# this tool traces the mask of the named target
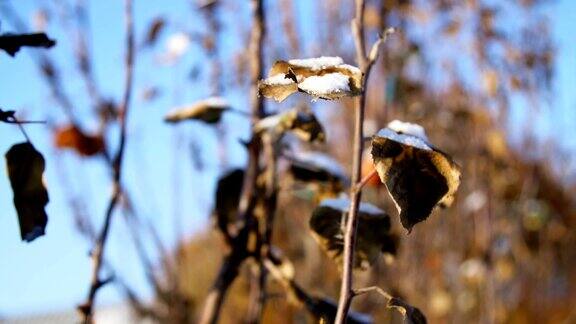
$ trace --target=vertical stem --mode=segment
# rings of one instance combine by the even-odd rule
[[[366,56],[364,33],[364,25],[363,16],[365,4],[363,0],[356,0],[355,17],[352,21],[351,26],[356,45],[357,59],[359,66],[363,73],[363,89],[361,95],[355,98],[355,122],[353,156],[353,163],[352,178],[350,190],[350,198],[351,202],[345,227],[344,238],[343,270],[339,302],[335,323],[340,324],[345,323],[353,295],[353,280],[354,248],[356,240],[356,235],[358,219],[358,209],[361,197],[361,187],[359,186],[361,179],[361,163],[363,148],[363,129],[364,115],[367,85],[367,81],[371,67]]]
[[[91,284],[86,302],[79,307],[84,317],[83,323],[93,323],[93,308],[97,290],[101,288],[106,281],[101,279],[100,273],[103,263],[104,252],[111,224],[112,215],[121,195],[121,184],[122,164],[125,148],[127,132],[127,117],[132,91],[134,56],[134,34],[132,0],[125,0],[125,23],[127,35],[126,44],[125,73],[125,86],[122,103],[119,113],[120,135],[118,150],[112,162],[113,176],[113,192],[106,212],[105,219],[94,250],[92,253],[93,265],[93,270]]]
[[[230,245],[232,250],[225,256],[217,278],[207,297],[199,324],[217,324],[223,302],[228,289],[239,273],[239,268],[248,256],[247,246],[249,232],[253,230],[255,221],[252,212],[254,205],[256,182],[259,171],[260,142],[252,135],[248,148],[248,162],[239,205],[239,218],[243,224],[238,233],[233,239]],[[253,20],[250,48],[250,61],[251,83],[250,96],[251,102],[252,124],[256,123],[264,114],[264,107],[263,100],[258,93],[258,83],[262,75],[262,50],[265,31],[265,17],[263,5],[263,0],[252,0]]]

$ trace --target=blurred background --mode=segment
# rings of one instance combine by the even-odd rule
[[[568,0],[368,0],[365,19],[368,44],[386,27],[393,26],[399,30],[386,44],[369,80],[366,133],[371,136],[393,118],[424,125],[431,142],[454,157],[463,170],[461,186],[453,207],[435,212],[408,235],[401,227],[394,205],[383,186],[373,183],[362,197],[390,213],[394,232],[400,237],[399,250],[393,262],[382,257],[372,269],[356,274],[357,286],[377,285],[408,300],[423,311],[431,323],[576,323],[576,128],[576,2]],[[216,127],[196,122],[168,125],[162,120],[169,110],[212,96],[224,97],[235,109],[249,111],[249,66],[247,48],[252,20],[248,1],[134,1],[136,48],[134,95],[128,121],[128,140],[122,180],[128,197],[114,215],[104,269],[117,279],[99,291],[96,312],[98,322],[154,321],[173,322],[196,319],[220,265],[225,245],[213,228],[212,214],[217,179],[231,169],[245,166],[247,155],[241,141],[249,137],[250,123],[242,114],[227,114]],[[0,108],[15,111],[20,119],[45,120],[47,124],[25,126],[34,144],[46,157],[46,181],[50,196],[46,235],[29,244],[21,242],[6,169],[0,172],[0,322],[17,323],[75,322],[75,308],[87,295],[92,268],[88,253],[102,224],[112,188],[112,177],[104,152],[115,151],[119,130],[116,115],[123,91],[125,37],[122,1],[54,0],[0,0],[0,33],[43,31],[58,42],[52,49],[22,49],[14,59],[0,52]],[[265,71],[278,59],[341,56],[348,64],[356,64],[349,22],[354,13],[352,0],[304,1],[264,1],[267,32],[264,42]],[[317,199],[313,188],[301,187],[286,171],[281,177],[274,241],[295,264],[297,282],[311,292],[337,300],[340,280],[334,261],[327,258],[309,232],[308,219]],[[299,105],[308,105],[325,125],[327,144],[302,144],[300,150],[321,150],[335,156],[348,171],[351,166],[353,100],[313,101],[300,93],[279,104],[266,99],[266,112],[273,113]],[[282,298],[283,290],[271,283],[264,323],[305,323],[311,320],[303,309]],[[247,311],[248,269],[244,269],[225,302],[221,323],[238,323]],[[376,323],[398,323],[401,317],[387,309],[378,294],[355,298],[353,309],[373,315]],[[0,151],[5,152],[23,137],[16,126],[0,124]],[[92,139],[99,145],[82,149],[69,144],[70,136]]]

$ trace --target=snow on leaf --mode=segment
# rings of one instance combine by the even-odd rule
[[[367,269],[380,255],[383,252],[395,254],[397,247],[396,238],[389,233],[390,229],[390,218],[382,210],[368,203],[361,203],[359,207],[359,217],[357,233],[355,268]],[[315,209],[309,222],[310,227],[316,239],[329,256],[341,264],[343,249],[343,229],[342,222],[347,216],[350,205],[350,199],[324,199]]]
[[[348,96],[354,96],[360,94],[362,87],[362,73],[358,68],[343,63],[343,60],[339,57],[318,57],[320,58],[298,59],[286,61],[277,61],[272,67],[269,72],[269,77],[259,82],[259,90],[260,94],[268,98],[272,98],[280,102],[293,93],[299,91],[307,93],[311,95],[315,98],[321,98],[330,100]]]
[[[229,104],[225,99],[218,97],[211,97],[200,101],[199,101],[189,106],[178,108],[172,111],[165,116],[165,121],[167,122],[174,123],[186,120],[199,120],[209,124],[214,124],[219,122],[224,112],[230,108]]]
[[[42,179],[45,166],[45,160],[41,153],[36,150],[32,144],[28,142],[13,145],[5,155],[8,174],[14,195],[13,200],[18,216],[22,241],[30,242],[40,236],[44,235],[48,219],[45,211],[45,207],[49,200],[48,193],[45,187]]]
[[[418,125],[394,121],[390,127],[380,130],[372,141],[372,155],[375,166],[381,180],[385,184],[399,211],[402,224],[409,232],[415,224],[426,219],[436,206],[445,207],[449,206],[453,200],[460,183],[460,167],[446,154],[436,149],[428,142],[423,128]]]

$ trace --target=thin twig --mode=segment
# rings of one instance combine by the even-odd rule
[[[377,175],[377,170],[373,170],[372,172],[360,180],[354,187],[354,191],[361,191],[366,184],[375,176]]]
[[[126,46],[125,73],[126,71],[125,84],[125,89],[122,102],[119,113],[120,135],[118,150],[113,160],[113,192],[106,212],[104,224],[100,233],[94,250],[92,254],[93,264],[93,270],[91,284],[86,302],[79,307],[84,317],[84,323],[93,323],[93,307],[97,291],[101,287],[103,282],[100,276],[100,272],[103,262],[104,251],[108,236],[113,212],[120,198],[122,192],[121,188],[122,162],[126,145],[127,127],[127,117],[131,97],[133,82],[134,48],[134,33],[132,0],[125,0],[125,23],[127,35]]]
[[[355,296],[359,296],[365,294],[365,293],[376,292],[383,296],[384,297],[389,301],[394,297],[388,293],[381,288],[377,286],[370,286],[372,287],[368,287],[356,289],[353,290],[353,295]]]
[[[252,216],[255,203],[256,180],[259,172],[260,143],[257,137],[253,136],[248,146],[248,162],[239,205],[239,221],[243,224],[230,245],[231,251],[226,255],[214,284],[206,299],[201,318],[199,323],[206,324],[217,323],[225,296],[230,286],[237,276],[241,265],[250,254],[247,250],[249,233],[257,227],[256,219]],[[262,75],[262,48],[265,31],[265,17],[263,5],[263,0],[252,0],[253,23],[250,47],[251,70],[251,91],[250,95],[252,102],[252,125],[264,116],[264,105],[263,100],[258,93],[258,83]]]
[[[351,302],[354,295],[352,278],[354,261],[354,248],[356,241],[356,237],[358,218],[358,209],[360,202],[362,192],[362,188],[369,179],[361,180],[361,169],[364,137],[363,130],[364,116],[368,81],[371,69],[377,58],[380,45],[392,31],[386,31],[374,45],[368,57],[367,58],[364,31],[364,18],[365,4],[364,0],[356,0],[355,5],[355,17],[351,23],[351,27],[355,42],[357,59],[359,67],[363,73],[362,93],[355,100],[355,122],[352,177],[350,192],[350,200],[351,202],[346,223],[344,238],[343,268],[341,288],[337,314],[335,324],[344,324],[347,317]]]

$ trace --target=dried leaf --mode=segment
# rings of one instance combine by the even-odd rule
[[[73,125],[68,125],[56,130],[54,137],[55,146],[62,149],[66,148],[74,150],[81,155],[86,156],[92,156],[104,151],[104,141],[101,135],[88,135]]]
[[[165,117],[165,122],[174,123],[186,120],[198,120],[210,124],[215,124],[219,122],[224,112],[230,109],[230,105],[225,99],[218,97],[212,97],[198,101],[190,106],[179,108],[169,113]]]
[[[362,87],[362,73],[358,68],[343,63],[343,60],[339,57],[321,57],[317,58],[283,61],[277,61],[270,70],[268,78],[260,81],[259,86],[259,93],[264,96],[280,102],[293,93],[300,91],[310,94],[315,98],[320,98],[330,100],[353,96],[360,94]]]
[[[234,169],[225,174],[218,180],[215,201],[215,207],[214,214],[219,228],[225,229],[230,223],[234,222],[237,216],[237,212],[244,179],[244,170],[240,169]]]
[[[298,181],[315,183],[316,182],[327,182],[336,184],[340,187],[346,187],[350,181],[344,168],[335,160],[330,156],[326,154],[318,152],[298,152],[298,153],[290,157],[290,171],[293,177]]]
[[[422,127],[412,124],[393,121],[388,127],[379,131],[372,141],[372,154],[375,166],[381,180],[385,184],[399,211],[402,224],[409,232],[416,223],[426,219],[432,211],[435,206],[446,207],[451,204],[460,183],[460,168],[444,153],[432,147],[428,142]]]
[[[259,133],[268,132],[276,137],[280,137],[285,133],[289,131],[291,132],[302,140],[308,142],[325,142],[325,134],[322,126],[311,111],[296,109],[292,109],[286,112],[266,117],[260,120],[254,127],[254,132],[258,134]]]
[[[48,37],[45,33],[17,34],[11,34],[8,33],[0,35],[0,48],[11,56],[15,56],[15,54],[19,51],[21,47],[38,47],[49,48],[55,45],[57,43]]]
[[[404,317],[404,323],[409,324],[426,324],[427,322],[426,318],[422,312],[417,308],[408,304],[402,300],[398,298],[394,297],[394,298],[390,299],[387,306],[389,308],[394,308],[398,310]]]
[[[359,209],[359,215],[356,246],[355,268],[367,269],[380,255],[380,253],[385,252],[395,255],[397,248],[396,239],[390,235],[390,218],[382,210],[368,203],[361,203]],[[341,264],[341,260],[343,251],[343,218],[347,216],[350,203],[350,199],[325,199],[315,209],[309,222],[310,227],[313,232],[314,236],[329,256]]]
[[[165,18],[161,17],[156,17],[149,25],[148,29],[144,43],[144,46],[154,46],[166,24]]]
[[[5,156],[7,165],[8,173],[14,196],[13,200],[18,216],[22,241],[30,242],[40,236],[44,235],[46,226],[48,219],[44,208],[47,204],[49,200],[47,191],[43,183],[42,178],[45,167],[45,161],[41,153],[36,150],[30,142],[24,142],[12,146]]]

